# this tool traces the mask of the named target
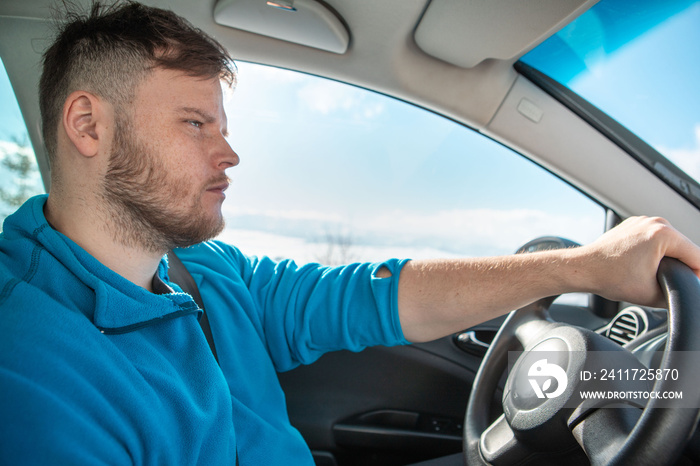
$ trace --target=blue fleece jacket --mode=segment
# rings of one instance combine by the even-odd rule
[[[177,252],[197,282],[207,309],[220,365],[215,362],[197,320],[202,313],[190,296],[168,281],[166,259],[161,260],[153,285],[164,294],[150,293],[111,271],[65,236],[51,228],[43,214],[45,196],[34,197],[5,221],[0,239],[0,464],[201,464],[205,465],[234,464],[237,451],[241,465],[281,465],[314,464],[301,435],[290,425],[276,372],[312,362],[325,352],[340,349],[358,351],[369,345],[406,344],[397,317],[397,289],[402,260],[329,268],[245,257],[235,247],[212,241]],[[392,278],[377,278],[375,272],[384,265],[392,272]]]

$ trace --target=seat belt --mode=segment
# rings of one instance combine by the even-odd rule
[[[185,266],[172,250],[167,253],[169,268],[169,275],[170,281],[179,285],[184,292],[189,293],[202,311],[202,315],[199,320],[199,323],[205,336],[215,360],[219,363],[213,337],[204,305],[201,295],[194,279]],[[240,465],[237,447],[236,449],[236,466]]]
[[[183,291],[191,295],[196,303],[203,312],[199,320],[200,325],[213,355],[218,363],[218,358],[209,322],[202,298],[194,279],[182,262],[172,250],[167,253],[169,268],[168,274],[171,281],[179,285]]]

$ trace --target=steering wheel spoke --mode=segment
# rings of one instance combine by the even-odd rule
[[[538,341],[538,337],[550,330],[558,325],[550,320],[547,312],[546,316],[539,313],[532,313],[528,312],[528,314],[521,324],[514,329],[514,335],[522,347],[522,348],[526,349]]]
[[[618,407],[600,408],[590,413],[586,418],[576,425],[572,431],[575,439],[582,448],[593,465],[609,465],[626,441],[643,412],[640,408],[628,407]]]
[[[516,438],[505,417],[505,415],[501,415],[482,435],[480,441],[480,447],[482,455],[487,462],[495,466],[500,465],[518,464],[532,453],[530,450]]]
[[[549,306],[554,301],[555,297],[550,297],[541,299],[511,313],[506,320],[496,338],[501,339],[506,339],[510,341],[517,341],[518,345],[510,345],[509,350],[519,350],[527,348],[533,343],[537,341],[538,337],[554,327],[559,325],[552,320],[548,311]]]

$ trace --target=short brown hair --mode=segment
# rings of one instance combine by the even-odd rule
[[[53,45],[45,52],[39,90],[44,140],[51,163],[55,158],[57,147],[57,132],[65,99],[76,90],[84,90],[104,98],[118,109],[131,102],[135,87],[151,69],[160,68],[182,71],[191,76],[206,78],[218,77],[233,87],[236,77],[236,68],[231,57],[220,43],[171,11],[146,6],[130,1],[105,5],[95,1],[88,13],[77,13],[66,7],[66,22],[61,25]]]

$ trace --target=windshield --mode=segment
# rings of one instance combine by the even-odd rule
[[[700,1],[652,0],[602,0],[579,18],[523,57],[522,61],[559,82],[619,122],[646,142],[696,181],[700,180],[700,71]]]

